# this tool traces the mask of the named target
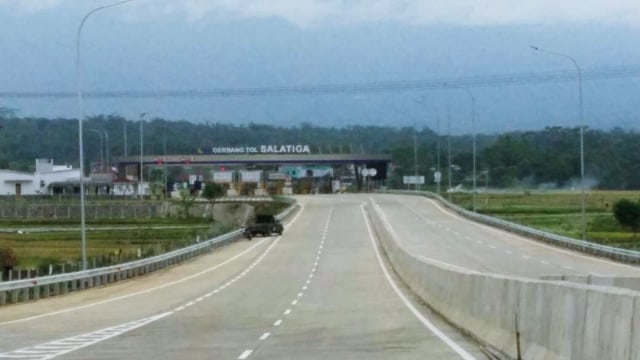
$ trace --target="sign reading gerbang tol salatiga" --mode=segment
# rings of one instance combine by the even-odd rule
[[[212,147],[212,153],[215,154],[225,155],[230,154],[310,154],[310,145],[261,145],[259,146],[249,146],[217,147]]]

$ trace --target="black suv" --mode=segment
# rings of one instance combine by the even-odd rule
[[[275,219],[274,215],[257,215],[255,222],[246,226],[244,231],[244,235],[249,239],[258,234],[265,236],[269,236],[274,233],[280,235],[282,234],[283,230],[283,225]]]

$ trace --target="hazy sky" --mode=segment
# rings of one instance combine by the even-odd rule
[[[573,71],[573,65],[565,59],[532,51],[530,44],[572,55],[583,68],[640,64],[640,1],[508,1],[296,0],[264,1],[216,0],[138,0],[98,12],[87,21],[82,38],[84,90],[128,91],[267,87],[446,78],[549,71]],[[88,99],[86,113],[118,113],[134,119],[141,112],[173,119],[239,123],[256,122],[289,125],[305,121],[324,125],[379,124],[435,126],[436,112],[443,122],[448,108],[454,133],[469,131],[470,100],[464,91],[449,90],[372,93],[180,99]],[[81,18],[91,9],[110,2],[91,0],[0,0],[0,20],[4,31],[0,32],[0,91],[74,91],[75,33]],[[575,82],[553,84],[470,88],[476,98],[478,131],[486,132],[577,124],[577,91]],[[585,82],[585,120],[589,126],[604,128],[615,126],[640,128],[638,77]],[[75,100],[0,98],[0,106],[16,109],[21,116],[75,117]]]

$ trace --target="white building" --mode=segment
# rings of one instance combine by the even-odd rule
[[[73,193],[78,191],[80,179],[80,169],[74,169],[68,165],[54,165],[53,159],[36,159],[36,169],[34,174],[9,170],[0,170],[0,195],[13,195],[17,196],[28,195],[49,195],[67,193]]]

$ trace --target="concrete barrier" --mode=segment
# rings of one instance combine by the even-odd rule
[[[368,206],[371,222],[383,248],[395,271],[416,294],[437,312],[481,342],[494,348],[511,358],[517,359],[517,332],[523,360],[563,360],[576,359],[593,360],[616,359],[625,360],[640,359],[640,293],[632,290],[562,281],[552,281],[487,274],[453,267],[413,255],[398,242],[393,228],[375,202],[370,200]]]
[[[616,287],[628,289],[636,291],[640,291],[640,278],[636,277],[610,276],[596,275],[592,274],[586,275],[579,275],[575,274],[567,275],[562,274],[560,275],[547,275],[540,277],[541,280],[560,281],[564,281],[576,283],[610,287]]]

